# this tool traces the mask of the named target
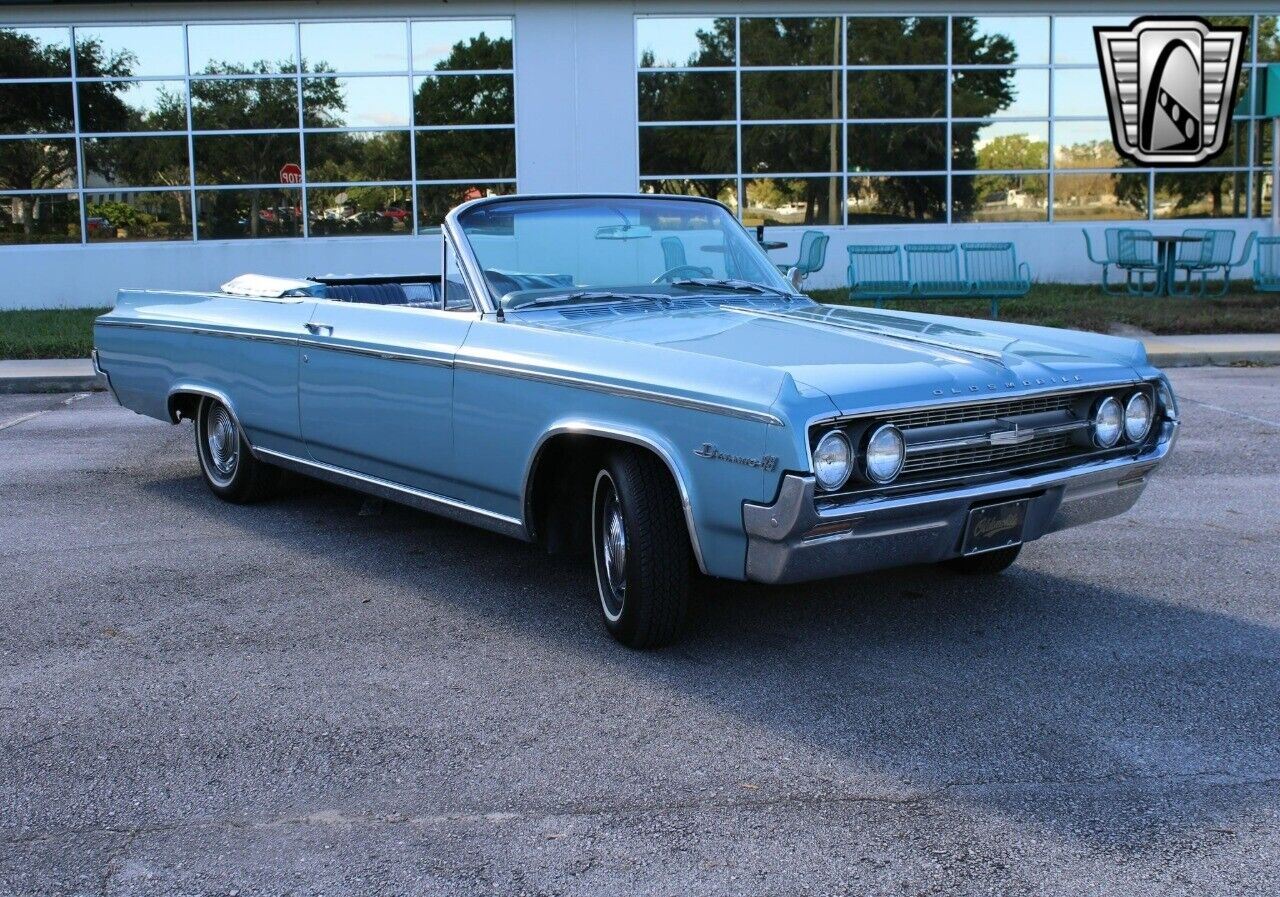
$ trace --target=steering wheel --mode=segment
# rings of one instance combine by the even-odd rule
[[[652,280],[650,284],[658,284],[665,281],[669,282],[675,279],[677,275],[703,277],[711,276],[712,271],[708,268],[685,264],[676,266],[667,270]]]

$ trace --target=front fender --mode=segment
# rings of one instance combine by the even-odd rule
[[[682,433],[613,418],[574,416],[556,420],[542,433],[528,459],[523,476],[522,505],[526,522],[532,519],[532,484],[544,448],[557,436],[576,435],[604,438],[636,445],[649,450],[663,461],[676,484],[694,556],[702,573],[727,578],[744,578],[746,542],[742,527],[741,506],[755,495],[763,495],[765,472],[760,468],[697,454],[720,426],[723,443],[742,451],[748,444],[756,454],[744,457],[762,457],[767,425],[742,421],[733,425],[753,432],[723,435],[724,419],[708,416],[703,426],[696,428],[705,438],[682,438]]]

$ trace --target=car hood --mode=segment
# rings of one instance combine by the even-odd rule
[[[697,307],[666,309],[638,306],[603,306],[537,313],[528,323],[771,367],[788,373],[802,390],[806,387],[824,392],[842,413],[852,413],[872,405],[887,405],[963,395],[1004,395],[1056,386],[1072,387],[1136,379],[1146,357],[1139,341],[1049,328],[797,302],[725,303],[707,302]]]

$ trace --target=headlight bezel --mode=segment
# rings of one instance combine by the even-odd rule
[[[1107,395],[1097,399],[1090,415],[1090,434],[1095,447],[1102,449],[1111,449],[1118,446],[1124,434],[1124,407],[1114,395]],[[1116,412],[1115,433],[1114,438],[1108,440],[1101,437],[1100,424],[1104,408],[1109,405],[1114,407]]]
[[[835,428],[829,430],[822,434],[814,445],[812,453],[812,467],[818,487],[825,492],[834,492],[847,483],[854,470],[854,455],[852,443],[843,429]],[[843,444],[845,455],[843,475],[837,480],[824,481],[822,475],[819,471],[819,456],[822,452],[823,446],[828,440],[837,440]]]
[[[861,457],[861,472],[866,480],[878,486],[886,486],[896,481],[900,475],[905,464],[906,452],[906,445],[905,438],[899,428],[891,423],[883,423],[871,430],[864,442]],[[897,461],[890,475],[882,477],[872,472],[871,459],[871,446],[881,434],[896,434],[897,452]]]

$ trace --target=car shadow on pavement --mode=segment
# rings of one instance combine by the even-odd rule
[[[862,770],[888,794],[950,802],[1039,822],[1087,841],[1138,842],[1156,827],[1202,825],[1238,814],[1250,800],[1276,803],[1274,774],[1280,743],[1280,631],[1165,597],[1178,586],[1144,574],[1130,589],[1048,570],[1054,557],[1053,539],[1028,547],[1022,563],[1001,577],[963,577],[923,566],[786,588],[700,580],[685,640],[660,652],[632,652],[612,642],[598,623],[592,578],[584,562],[545,556],[538,548],[388,503],[372,516],[359,516],[362,497],[305,479],[275,503],[245,508],[219,504],[198,482],[163,478],[139,484],[159,501],[182,504],[193,517],[212,516],[258,540],[277,542],[400,594],[429,579],[437,588],[422,601],[448,605],[449,613],[502,630],[509,644],[532,641],[599,670],[601,676],[666,690],[729,716],[737,729],[767,731],[844,770]],[[1109,794],[1132,803],[1136,796],[1142,811],[1109,812]],[[1108,569],[1134,569],[1117,550]],[[479,579],[480,585],[440,591],[439,585]],[[1198,792],[1193,807],[1175,798],[1190,789]],[[839,777],[813,787],[840,789]]]

